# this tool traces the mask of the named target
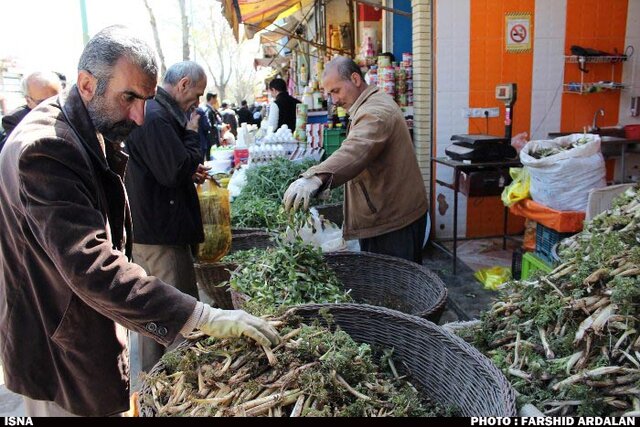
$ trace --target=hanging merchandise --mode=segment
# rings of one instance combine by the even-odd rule
[[[336,29],[332,29],[331,32],[331,36],[330,40],[331,46],[334,49],[342,49],[340,30]]]
[[[352,37],[351,28],[349,23],[341,23],[340,26],[340,36],[341,40],[340,40],[342,48],[345,49],[350,49],[352,45]]]
[[[299,82],[301,86],[306,86],[308,82],[307,72],[307,68],[305,63],[302,63],[300,67],[299,74]]]
[[[198,259],[202,262],[215,262],[222,258],[230,250],[232,236],[231,233],[229,191],[217,185],[215,181],[208,179],[202,184],[198,186],[198,196],[205,238],[203,243],[198,245]]]
[[[300,103],[296,105],[296,128],[294,132],[294,136],[297,141],[302,142],[306,142],[306,127],[308,116],[308,107],[305,103]]]

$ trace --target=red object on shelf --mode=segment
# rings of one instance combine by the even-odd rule
[[[358,22],[369,21],[380,21],[382,18],[382,9],[376,8],[363,4],[359,4],[358,15]]]
[[[630,139],[636,140],[640,140],[640,125],[635,124],[637,125],[626,125],[624,128],[625,134],[625,138]]]
[[[521,216],[537,222],[560,233],[575,233],[582,230],[585,217],[585,212],[577,211],[563,211],[555,210],[529,199],[525,199],[512,205],[510,208],[512,214]]]

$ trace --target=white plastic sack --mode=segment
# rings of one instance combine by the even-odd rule
[[[573,134],[551,140],[531,141],[525,145],[520,154],[521,163],[528,168],[530,175],[530,192],[533,200],[552,209],[564,211],[586,211],[588,195],[590,190],[606,186],[605,169],[604,159],[601,152],[601,143],[600,136],[591,134]],[[567,147],[582,137],[588,138],[588,142],[584,144],[545,158],[535,159],[529,154],[541,148]]]
[[[240,169],[236,170],[233,174],[230,179],[227,187],[229,191],[231,201],[236,197],[240,195],[240,193],[245,185],[247,181],[246,176],[246,172],[247,166],[243,165]]]
[[[319,215],[315,208],[310,208],[311,215],[303,227],[297,230],[293,230],[288,227],[285,236],[285,241],[291,241],[298,235],[305,242],[320,248],[324,252],[344,251],[349,250],[349,246],[342,236],[342,229],[330,221]]]

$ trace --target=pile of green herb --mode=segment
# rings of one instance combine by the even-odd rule
[[[585,230],[576,236],[574,243],[561,254],[565,262],[550,273],[532,281],[512,282],[505,288],[491,310],[485,313],[479,326],[466,330],[463,335],[494,361],[511,379],[523,401],[532,403],[550,415],[572,415],[627,416],[640,414],[640,316],[638,310],[640,299],[640,195],[637,187],[627,191],[615,204],[614,208],[599,215],[585,225]]]
[[[254,249],[247,251],[239,251],[225,258],[226,262],[232,262],[240,266],[232,273],[229,284],[232,289],[250,297],[242,309],[257,315],[272,314],[282,309],[293,305],[309,303],[329,303],[350,302],[349,290],[345,290],[335,273],[325,262],[321,250],[303,242],[299,238],[291,242],[279,240],[276,246],[265,250]]]
[[[177,349],[163,356],[163,371],[145,377],[148,391],[141,396],[143,407],[153,407],[159,416],[370,416],[440,416],[451,415],[443,407],[426,399],[403,377],[398,377],[391,359],[387,357],[378,366],[369,345],[356,343],[350,336],[338,328],[334,333],[324,326],[303,324],[291,316],[283,321],[272,322],[280,331],[283,342],[273,349],[261,349],[245,338],[216,339],[208,337],[197,338],[187,347]],[[385,371],[379,367],[390,368]]]
[[[291,183],[299,178],[300,174],[315,164],[314,160],[309,160],[302,162],[294,162],[284,158],[278,158],[265,165],[255,166],[248,169],[246,177],[247,181],[239,196],[235,198],[231,205],[231,222],[234,227],[247,227],[266,228],[272,230],[282,230],[286,227],[288,220],[287,216],[282,206],[282,201],[284,194]],[[314,205],[343,202],[343,191],[342,187],[331,191],[331,199],[327,200],[313,199],[310,204]]]

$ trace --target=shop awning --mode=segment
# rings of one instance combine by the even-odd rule
[[[269,58],[254,58],[254,68],[263,67],[284,68],[288,66],[290,62],[290,57],[286,57],[280,56],[281,57]]]
[[[259,31],[265,28],[278,19],[286,18],[299,10],[303,9],[313,4],[315,0],[223,0],[224,15],[232,28],[235,36],[238,38],[238,25],[241,23],[245,25],[245,35],[250,39]]]

